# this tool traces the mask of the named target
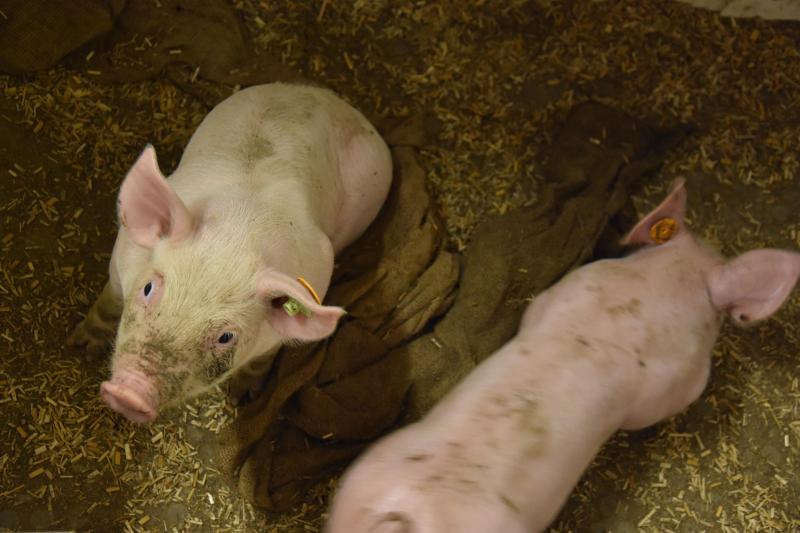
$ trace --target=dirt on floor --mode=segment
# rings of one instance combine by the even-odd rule
[[[463,2],[459,0],[312,2],[231,0],[251,37],[251,46],[333,89],[375,117],[399,117],[421,110],[429,116],[435,135],[420,157],[446,223],[452,250],[465,250],[475,225],[490,215],[536,201],[549,140],[569,108],[590,97],[656,124],[694,123],[698,131],[671,153],[661,172],[633,200],[641,213],[658,200],[673,177],[687,177],[690,226],[729,255],[760,246],[800,249],[800,188],[796,147],[800,141],[800,26],[796,23],[724,19],[715,14],[664,0]],[[0,150],[0,433],[0,530],[155,531],[319,531],[334,480],[318,485],[297,508],[280,515],[267,515],[249,505],[221,479],[212,459],[215,434],[236,414],[221,392],[209,395],[145,428],[123,421],[102,404],[97,393],[108,364],[64,347],[64,340],[103,285],[115,229],[115,194],[128,166],[147,141],[157,146],[165,172],[170,170],[209,106],[166,78],[111,84],[98,81],[90,70],[59,67],[25,76],[0,76],[0,133],[7,142]],[[714,352],[712,377],[706,392],[685,413],[645,431],[616,435],[601,451],[551,529],[555,532],[737,532],[800,531],[800,345],[797,331],[800,297],[796,296],[772,319],[748,330],[726,325]]]

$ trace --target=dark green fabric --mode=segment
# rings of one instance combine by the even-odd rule
[[[65,55],[96,37],[111,31],[113,21],[125,4],[125,0],[70,0],[66,2],[55,2],[51,0],[7,0],[1,4],[3,14],[0,18],[0,72],[14,74],[48,68],[52,66]]]

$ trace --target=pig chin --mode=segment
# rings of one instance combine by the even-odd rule
[[[114,372],[112,379],[101,384],[100,393],[102,398],[112,409],[131,421],[138,423],[149,423],[156,419],[159,402],[159,393],[152,380],[139,371],[126,369]]]

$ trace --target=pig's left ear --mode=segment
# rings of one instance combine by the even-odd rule
[[[335,331],[339,318],[345,314],[344,309],[334,306],[326,306],[318,303],[312,294],[313,288],[308,288],[295,278],[273,270],[269,270],[260,274],[257,283],[257,293],[266,302],[267,321],[283,338],[307,342],[323,339]]]
[[[154,148],[148,145],[131,168],[122,184],[118,199],[120,220],[132,240],[137,244],[146,248],[153,248],[161,238],[168,237],[177,241],[186,237],[193,232],[193,221],[189,212],[174,190],[172,189],[159,169]]]
[[[685,229],[684,222],[687,193],[685,187],[685,180],[679,178],[674,181],[666,198],[653,210],[640,220],[637,224],[621,241],[621,245],[646,245],[663,244]]]
[[[723,265],[716,266],[708,275],[708,286],[712,303],[719,311],[727,311],[735,321],[741,325],[757,321],[766,318],[780,308],[793,289],[800,274],[800,254],[786,251],[771,249],[764,249],[747,252]]]

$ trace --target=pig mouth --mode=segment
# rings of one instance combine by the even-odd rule
[[[111,380],[102,383],[100,389],[101,397],[112,409],[131,421],[138,423],[149,423],[156,419],[159,400],[159,394],[152,380],[141,372],[130,370],[124,370],[119,372],[115,372]]]

